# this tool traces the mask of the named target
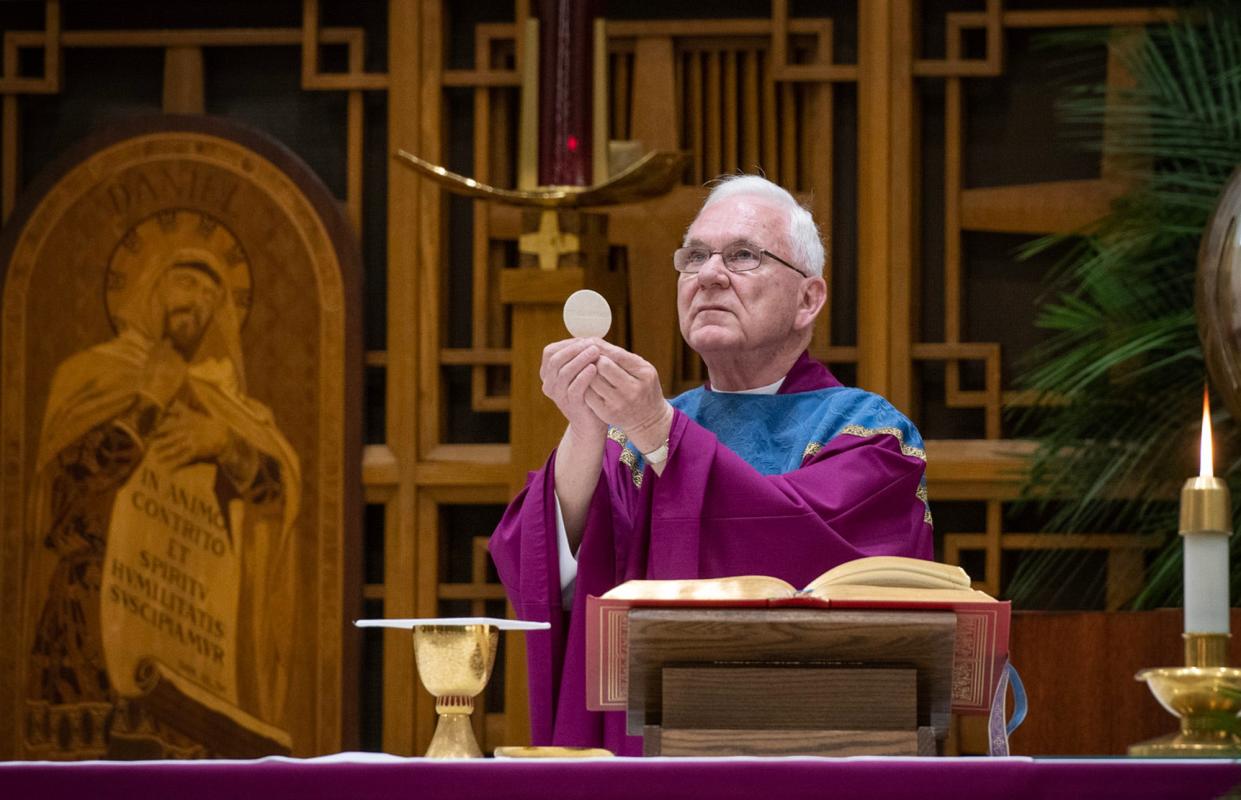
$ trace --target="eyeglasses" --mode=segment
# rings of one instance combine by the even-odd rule
[[[771,252],[746,242],[736,242],[718,251],[712,251],[705,247],[683,247],[674,251],[673,258],[674,267],[679,272],[689,274],[698,273],[710,260],[715,255],[721,255],[725,268],[732,273],[738,273],[752,271],[760,267],[764,262],[764,258],[769,258],[805,276],[804,272]]]

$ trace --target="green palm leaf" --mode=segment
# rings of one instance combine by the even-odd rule
[[[1134,89],[1118,96],[1101,85],[1067,86],[1060,108],[1069,139],[1100,149],[1097,133],[1106,122],[1108,155],[1123,157],[1140,180],[1114,206],[1109,216],[1077,235],[1044,237],[1024,247],[1023,256],[1064,248],[1036,323],[1052,336],[1027,356],[1017,383],[1045,400],[1032,408],[1009,410],[1017,429],[1039,441],[1024,492],[1025,501],[1046,515],[1048,531],[1165,533],[1167,545],[1151,559],[1135,608],[1181,603],[1181,546],[1176,535],[1176,487],[1196,467],[1197,415],[1205,372],[1194,309],[1196,253],[1202,232],[1226,180],[1241,160],[1241,4],[1221,3],[1187,13],[1179,23],[1148,29],[1139,41],[1107,42],[1137,81]],[[1061,602],[1069,586],[1089,584],[1084,601],[1094,603],[1103,596],[1104,576],[1085,575],[1089,562],[1076,551],[1037,553],[1024,559],[1008,586],[1008,596],[1020,604]],[[1241,426],[1221,411],[1214,418],[1219,451],[1227,453]],[[1043,43],[1045,47],[1101,42],[1098,32],[1069,32]],[[1240,460],[1224,470],[1236,498],[1241,497]],[[1241,569],[1233,569],[1233,597],[1241,590]]]

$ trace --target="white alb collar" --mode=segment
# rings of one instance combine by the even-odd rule
[[[724,394],[770,395],[777,394],[787,376],[784,376],[773,383],[760,387],[742,390],[732,391],[723,390],[712,388],[712,391]]]

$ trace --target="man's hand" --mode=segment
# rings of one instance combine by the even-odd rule
[[[585,392],[597,375],[596,361],[599,356],[601,339],[568,339],[553,343],[544,348],[540,372],[544,394],[552,400],[568,421],[570,429],[574,434],[591,438],[600,437],[606,432],[607,424],[585,402]]]
[[[229,446],[231,437],[228,427],[220,421],[179,404],[165,414],[152,440],[152,448],[156,456],[163,462],[174,468],[197,462],[218,458]]]
[[[142,382],[138,393],[145,395],[162,408],[166,408],[181,388],[184,382],[188,366],[185,360],[167,339],[160,341],[151,351],[143,370]]]
[[[584,399],[596,416],[620,427],[641,452],[651,452],[667,441],[673,417],[673,409],[664,397],[657,372],[650,363],[638,356],[612,344],[600,341],[598,345],[597,377],[591,382]]]
[[[591,497],[599,478],[607,424],[586,404],[585,393],[597,374],[600,340],[576,338],[552,343],[544,349],[540,372],[544,394],[554,402],[569,423],[557,451],[554,472],[554,485],[571,551],[575,553],[582,538]]]

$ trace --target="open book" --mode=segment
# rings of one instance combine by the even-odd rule
[[[987,713],[1007,655],[1011,605],[972,588],[969,576],[958,566],[895,556],[875,556],[855,560],[833,567],[800,590],[780,579],[767,576],[743,576],[708,579],[626,581],[600,597],[588,596],[586,657],[587,707],[593,710],[625,710],[627,701],[628,610],[635,607],[785,608],[951,610],[958,616],[954,647],[953,711],[960,713]]]
[[[958,566],[917,559],[892,556],[875,556],[843,563],[825,572],[801,590],[778,578],[754,575],[712,579],[664,580],[631,580],[603,594],[603,599],[634,600],[771,600],[800,597],[816,598],[823,601],[840,600],[971,602],[994,602],[987,594],[973,589],[968,574]]]

